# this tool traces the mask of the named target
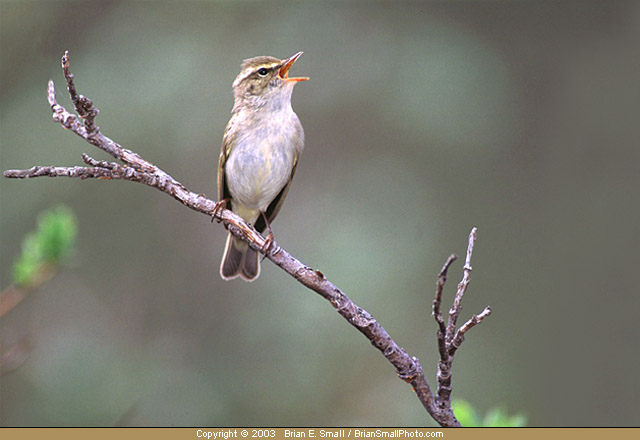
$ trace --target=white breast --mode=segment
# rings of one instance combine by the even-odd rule
[[[302,128],[296,115],[289,108],[289,112],[283,112],[271,113],[271,117],[255,120],[251,128],[243,131],[242,135],[237,137],[235,145],[228,158],[225,171],[230,192],[235,203],[239,203],[252,210],[266,211],[268,206],[287,183],[291,175],[295,158],[302,146],[301,132]]]

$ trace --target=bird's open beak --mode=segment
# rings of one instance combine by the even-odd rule
[[[296,82],[309,80],[309,77],[299,77],[289,78],[288,76],[289,70],[293,64],[303,53],[302,51],[297,53],[289,58],[283,61],[282,67],[279,70],[278,75],[286,81],[292,82]]]

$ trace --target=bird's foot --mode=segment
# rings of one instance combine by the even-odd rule
[[[217,220],[219,224],[221,221],[221,219],[217,217],[220,212],[226,209],[229,200],[230,199],[226,198],[216,203],[213,210],[211,214],[211,223],[215,220]]]
[[[271,252],[275,242],[273,233],[270,231],[265,239],[265,242],[261,249],[263,256],[261,260],[262,261],[266,258],[267,254]]]

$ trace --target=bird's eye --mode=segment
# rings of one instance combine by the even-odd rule
[[[257,72],[259,76],[264,77],[269,73],[268,69],[263,67],[264,68],[260,68]]]

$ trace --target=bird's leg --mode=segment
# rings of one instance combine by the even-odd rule
[[[211,221],[212,223],[220,211],[225,210],[230,199],[229,198],[225,198],[220,201],[216,203],[213,210],[211,214]],[[222,221],[219,219],[217,219],[218,223]]]
[[[274,236],[269,222],[264,212],[261,211],[264,220],[268,230],[268,233],[265,239],[265,243],[262,247],[263,256],[261,261],[263,261],[266,257],[266,255],[270,252],[274,242]]]

